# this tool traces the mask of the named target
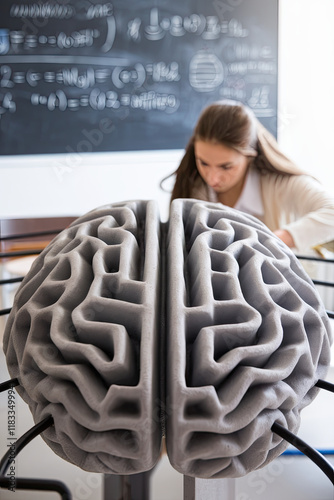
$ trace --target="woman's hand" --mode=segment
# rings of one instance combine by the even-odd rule
[[[295,243],[292,236],[291,235],[287,230],[281,229],[277,229],[279,230],[274,231],[274,234],[280,238],[288,247],[293,248],[295,245]]]

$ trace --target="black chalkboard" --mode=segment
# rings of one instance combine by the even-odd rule
[[[184,149],[200,112],[208,103],[223,98],[233,98],[248,104],[267,128],[276,136],[277,124],[278,0],[117,0],[110,2],[95,0],[15,1],[1,0],[0,7],[0,155],[175,149]]]

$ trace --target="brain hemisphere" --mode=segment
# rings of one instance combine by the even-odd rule
[[[12,313],[9,317],[5,339],[8,366],[12,375],[19,377],[21,394],[30,406],[37,422],[50,413],[53,417],[55,425],[44,433],[47,443],[62,457],[85,469],[98,472],[139,472],[152,467],[157,459],[160,446],[160,429],[151,418],[153,404],[158,397],[158,349],[157,320],[159,280],[159,218],[155,203],[134,202],[102,207],[80,218],[56,237],[36,260],[17,293]]]
[[[299,428],[300,411],[317,394],[313,383],[326,374],[328,364],[330,329],[327,317],[313,285],[291,251],[263,225],[254,218],[221,206],[199,202],[176,200],[172,209],[173,225],[169,229],[169,317],[168,340],[170,367],[167,383],[170,406],[170,418],[167,422],[167,448],[172,465],[184,474],[202,477],[237,477],[268,463],[285,449],[287,444],[272,433],[271,426],[276,420],[294,432]]]
[[[168,223],[160,223],[156,202],[137,201],[117,203],[98,208],[81,217],[56,237],[37,259],[19,289],[5,330],[4,345],[10,375],[20,379],[19,392],[29,405],[36,422],[51,414],[55,424],[42,434],[50,447],[60,456],[84,469],[96,472],[129,474],[151,469],[159,456],[162,432],[166,431],[167,451],[172,465],[183,474],[200,477],[238,477],[267,464],[285,450],[286,444],[270,430],[276,421],[294,432],[298,429],[301,410],[316,396],[315,381],[325,377],[329,362],[331,334],[327,315],[314,287],[291,251],[257,219],[221,205],[191,200],[174,200]]]

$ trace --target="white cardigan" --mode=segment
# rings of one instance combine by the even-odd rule
[[[320,245],[334,240],[334,199],[317,180],[308,175],[286,175],[265,171],[259,174],[260,190],[262,198],[263,214],[249,212],[267,225],[273,231],[280,229],[285,229],[289,231],[295,242],[295,249],[299,252],[306,251],[315,246]],[[200,181],[194,190],[192,197],[209,201],[217,201],[216,194]]]

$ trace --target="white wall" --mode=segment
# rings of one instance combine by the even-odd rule
[[[279,119],[278,140],[285,152],[303,168],[314,174],[334,192],[334,166],[332,148],[334,141],[334,89],[333,85],[334,73],[334,32],[333,28],[334,10],[334,0],[280,0],[279,66],[279,98],[278,115]]]
[[[182,151],[162,151],[146,153],[126,153],[85,155],[81,154],[33,157],[8,157],[0,160],[0,217],[19,217],[65,215],[78,215],[103,204],[130,199],[155,199],[159,202],[162,219],[167,219],[169,197],[159,189],[159,180],[177,167]],[[334,0],[280,0],[279,81],[279,118],[278,139],[284,151],[302,167],[314,174],[334,191],[334,178],[331,149],[333,141],[334,93],[333,89],[334,61],[334,31],[331,26],[334,15]]]
[[[182,151],[119,153],[109,154],[102,153],[88,154],[68,154],[51,156],[47,155],[32,158],[28,156],[10,158],[6,160],[0,161],[0,213],[2,218],[9,217],[31,217],[63,215],[80,215],[99,206],[113,202],[138,199],[143,200],[153,199],[158,201],[162,220],[166,220],[168,216],[169,195],[159,188],[160,181],[175,169],[182,155]]]

